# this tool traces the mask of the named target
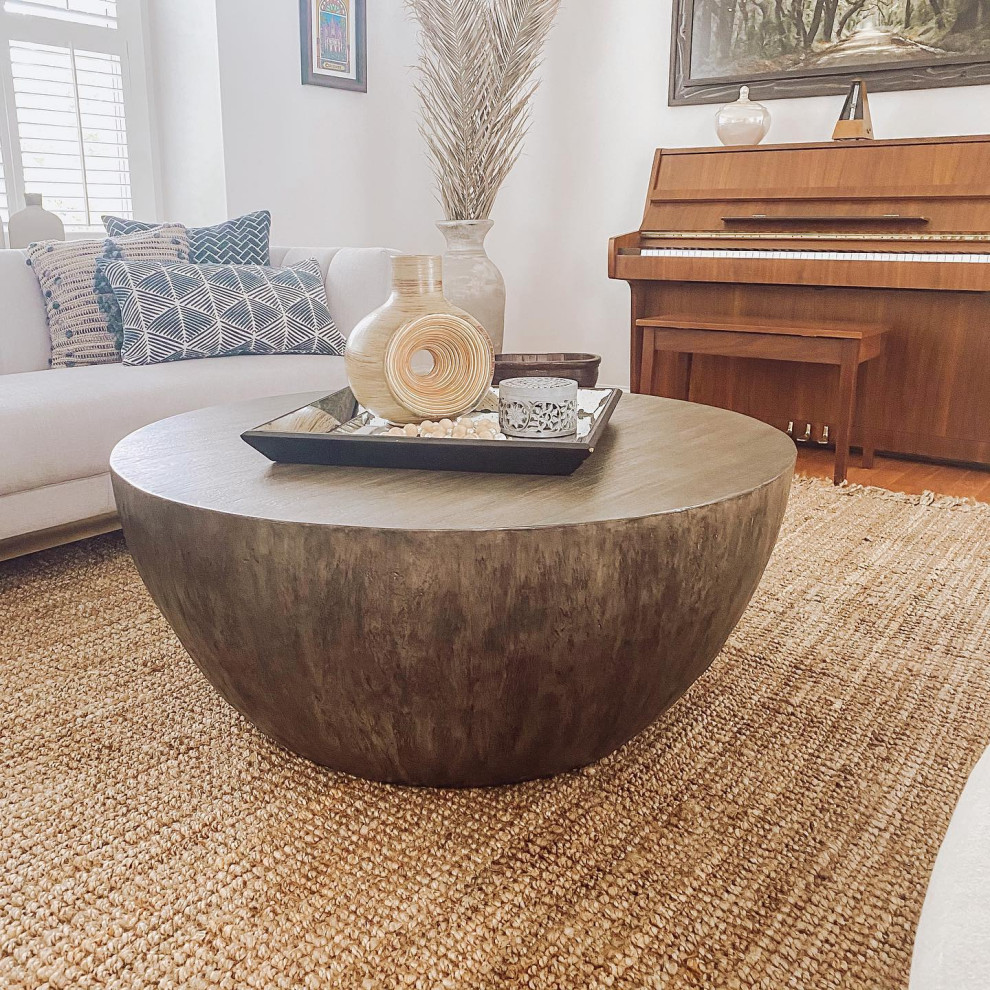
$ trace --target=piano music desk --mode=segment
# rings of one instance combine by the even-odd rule
[[[674,398],[690,400],[691,357],[695,354],[831,365],[838,367],[838,394],[839,418],[836,424],[834,482],[837,486],[846,480],[852,425],[856,407],[856,384],[860,365],[880,357],[884,350],[887,327],[882,325],[840,322],[809,323],[765,318],[709,321],[674,316],[643,318],[635,322],[644,331],[640,378],[633,391],[654,395],[654,358],[658,351],[684,356]],[[863,400],[863,467],[871,469],[874,459],[873,435],[880,393],[867,367]]]

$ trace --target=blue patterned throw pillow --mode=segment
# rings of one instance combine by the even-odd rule
[[[270,265],[270,241],[271,215],[269,211],[259,211],[209,227],[188,228],[190,244],[190,262],[194,264],[243,265]],[[104,215],[102,221],[107,232],[111,237],[115,237],[153,229],[159,224]]]
[[[237,355],[288,353],[342,355],[346,343],[329,312],[321,268],[313,259],[282,269],[259,266],[232,266],[110,262],[105,267],[105,275],[120,306],[123,322],[122,360],[125,365],[144,365],[187,359]]]
[[[120,246],[128,240],[153,238],[160,241],[163,246],[171,245],[166,254],[160,250],[156,256],[146,254],[135,259],[132,252],[130,260],[144,260],[148,258],[172,262],[190,262],[188,231],[181,225],[163,225],[147,231],[140,231],[130,235],[123,235],[124,241],[109,237],[105,240],[103,252],[96,262],[93,288],[98,306],[106,321],[108,332],[113,342],[116,361],[123,344],[123,326],[120,308],[111,285],[106,276],[106,266],[114,261],[128,260]]]

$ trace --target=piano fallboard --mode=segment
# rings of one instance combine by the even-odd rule
[[[874,320],[893,327],[880,377],[883,400],[877,447],[890,452],[990,465],[990,137],[955,138],[739,148],[660,150],[656,154],[641,228],[611,240],[609,276],[628,281],[632,290],[631,374],[636,387],[641,339],[635,321],[687,312],[709,320],[782,317],[809,320]],[[693,366],[691,399],[732,408],[786,428],[787,423],[829,424],[835,388],[828,370],[736,359],[701,358]],[[676,355],[661,360],[650,390],[668,395],[676,379]]]

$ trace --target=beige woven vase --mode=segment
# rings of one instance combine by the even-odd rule
[[[477,406],[491,384],[494,374],[494,347],[484,328],[469,314],[450,303],[443,295],[440,256],[400,256],[393,258],[393,291],[388,301],[360,322],[349,338],[344,357],[350,386],[359,403],[376,414],[396,424],[442,419],[469,412]]]

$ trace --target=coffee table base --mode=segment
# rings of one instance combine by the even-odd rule
[[[310,525],[224,513],[158,497],[114,475],[114,488],[130,550],[154,599],[193,659],[221,695],[270,738],[310,760],[363,778],[405,784],[460,787],[503,784],[555,774],[597,761],[636,735],[676,701],[710,665],[749,603],[776,541],[790,485],[790,471],[764,486],[717,503],[649,516],[534,529],[470,531],[426,531]]]

